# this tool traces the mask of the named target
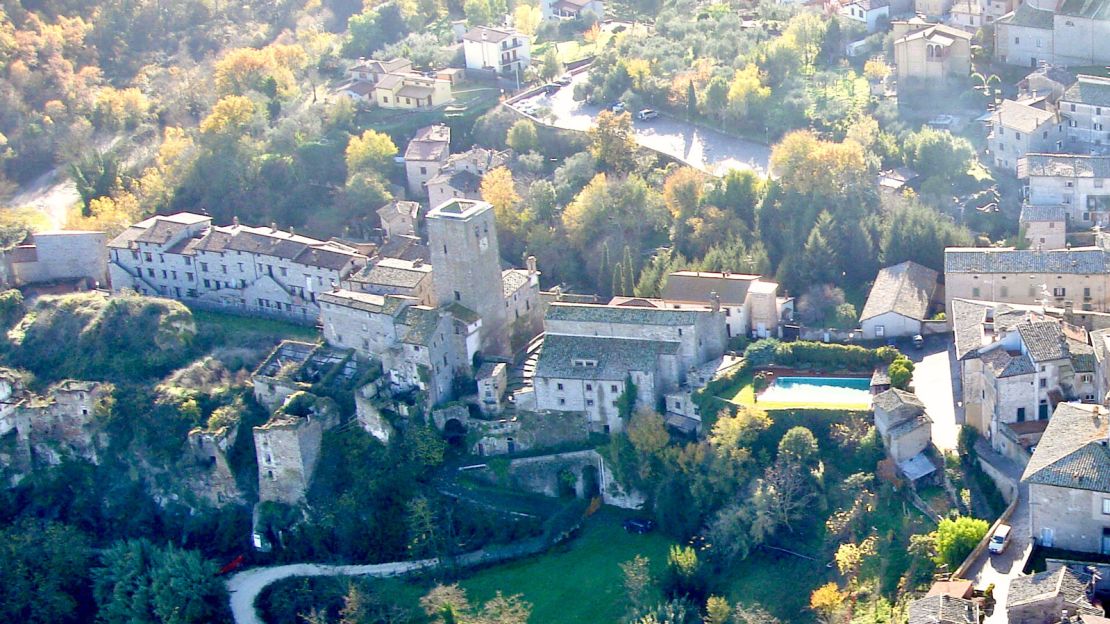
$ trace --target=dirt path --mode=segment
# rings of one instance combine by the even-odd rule
[[[74,184],[63,167],[56,167],[32,181],[3,204],[8,207],[34,207],[49,217],[52,228],[59,229],[63,228],[66,222],[69,208],[81,199]]]

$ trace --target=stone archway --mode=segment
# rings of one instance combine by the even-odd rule
[[[443,436],[446,442],[451,446],[455,448],[463,448],[466,444],[467,429],[463,422],[456,418],[451,418],[444,422],[443,431]]]
[[[580,497],[587,499],[591,499],[601,494],[600,485],[600,475],[598,467],[593,465],[588,465],[582,468],[580,483]]]

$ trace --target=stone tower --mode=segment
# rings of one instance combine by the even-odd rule
[[[481,320],[481,350],[489,354],[507,354],[509,346],[502,275],[494,213],[491,204],[483,201],[463,199],[454,199],[437,206],[426,217],[435,300],[439,307],[457,303],[477,314]]]

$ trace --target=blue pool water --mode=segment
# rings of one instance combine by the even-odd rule
[[[870,403],[870,380],[866,378],[812,377],[778,377],[757,399],[762,402],[803,403],[818,405],[823,404],[855,404],[866,405]]]

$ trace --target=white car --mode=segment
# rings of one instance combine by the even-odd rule
[[[637,114],[637,118],[641,121],[647,121],[655,119],[659,116],[658,112],[652,109],[642,109]]]
[[[990,540],[988,547],[989,552],[993,554],[1002,554],[1009,543],[1011,528],[1009,525],[1001,524],[996,529]]]

